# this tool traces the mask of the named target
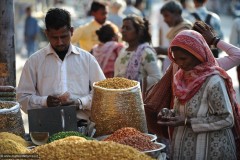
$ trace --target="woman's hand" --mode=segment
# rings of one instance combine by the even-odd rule
[[[184,126],[185,124],[185,117],[181,116],[176,116],[174,117],[163,117],[158,119],[157,123],[161,125],[165,125],[173,127]]]
[[[202,35],[209,46],[213,44],[214,39],[216,38],[216,34],[212,28],[204,22],[200,21],[196,21],[198,22],[195,22],[192,29],[198,32]]]

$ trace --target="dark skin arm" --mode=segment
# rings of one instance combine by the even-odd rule
[[[168,55],[168,48],[166,47],[162,47],[158,46],[160,47],[154,47],[155,51],[156,51],[157,55]]]
[[[64,106],[73,105],[79,105],[79,103],[77,99],[73,99],[61,100],[62,99],[56,96],[51,96],[50,94],[47,98],[47,106],[50,107]]]
[[[53,96],[49,95],[47,98],[47,106],[50,107],[54,107],[61,106],[61,103],[60,98],[56,97],[58,96]]]
[[[164,117],[158,117],[158,121],[157,122],[158,124],[167,126],[172,127],[184,126],[185,124],[185,119],[186,121],[185,117],[181,116],[177,116],[173,117],[168,117],[162,118]],[[189,119],[189,117],[186,122],[187,127],[188,126],[191,125]]]
[[[216,35],[213,29],[208,25],[204,22],[200,21],[196,22],[195,22],[193,26],[193,30],[194,30],[200,33],[204,38],[209,46],[212,45],[214,37],[216,37]]]

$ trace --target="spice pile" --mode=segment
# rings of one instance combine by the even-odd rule
[[[103,140],[106,141],[111,141],[118,142],[127,137],[138,136],[138,137],[142,137],[144,139],[151,141],[151,137],[150,137],[146,135],[134,128],[130,127],[126,127],[119,129],[115,131],[115,132],[105,139]]]
[[[160,146],[151,141],[151,137],[148,136],[142,133],[134,128],[130,127],[126,127],[121,129],[120,129],[116,131],[111,135],[103,140],[104,141],[111,141],[126,145],[133,147],[143,152],[144,151],[158,149],[159,147]]]
[[[6,132],[0,132],[0,153],[3,154],[23,154],[28,153],[28,149],[26,148],[28,145],[28,144],[23,138],[12,133]]]
[[[113,142],[103,142],[92,140],[85,140],[81,137],[67,137],[67,140],[66,138],[58,140],[55,141],[44,145],[35,147],[34,149],[30,151],[30,154],[38,154],[41,160],[42,159],[70,159],[93,160],[97,160],[95,159],[103,160],[107,159],[108,160],[143,160],[152,160],[152,158],[143,153],[142,153],[135,149],[131,147],[120,144]]]
[[[123,89],[130,88],[136,86],[138,82],[136,81],[130,80],[125,78],[119,77],[116,77],[112,78],[108,78],[104,80],[100,81],[94,84],[97,86],[99,86],[103,88],[112,89]]]

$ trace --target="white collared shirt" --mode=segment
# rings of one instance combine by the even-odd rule
[[[21,106],[23,111],[27,113],[27,110],[37,108],[47,107],[46,99],[50,95],[56,95],[62,94],[67,91],[70,92],[73,98],[80,98],[84,107],[90,111],[91,107],[92,94],[90,88],[92,88],[93,82],[96,82],[105,79],[105,77],[98,63],[94,57],[90,53],[72,45],[70,45],[69,49],[63,61],[59,58],[55,51],[54,51],[49,43],[46,47],[38,51],[30,57],[26,62],[23,69],[17,89],[17,99]]]

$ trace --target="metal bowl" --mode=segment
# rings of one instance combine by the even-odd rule
[[[47,143],[49,138],[49,132],[30,132],[30,137],[32,142],[36,145],[42,145]]]
[[[146,133],[144,134],[150,137],[151,137],[151,141],[154,142],[157,140],[157,136],[154,134],[150,134]]]
[[[162,151],[166,146],[166,145],[162,143],[154,142],[155,144],[159,145],[159,148],[157,149],[144,151],[142,152],[152,157],[153,158],[158,159],[156,158],[160,157],[161,153],[161,149]]]

